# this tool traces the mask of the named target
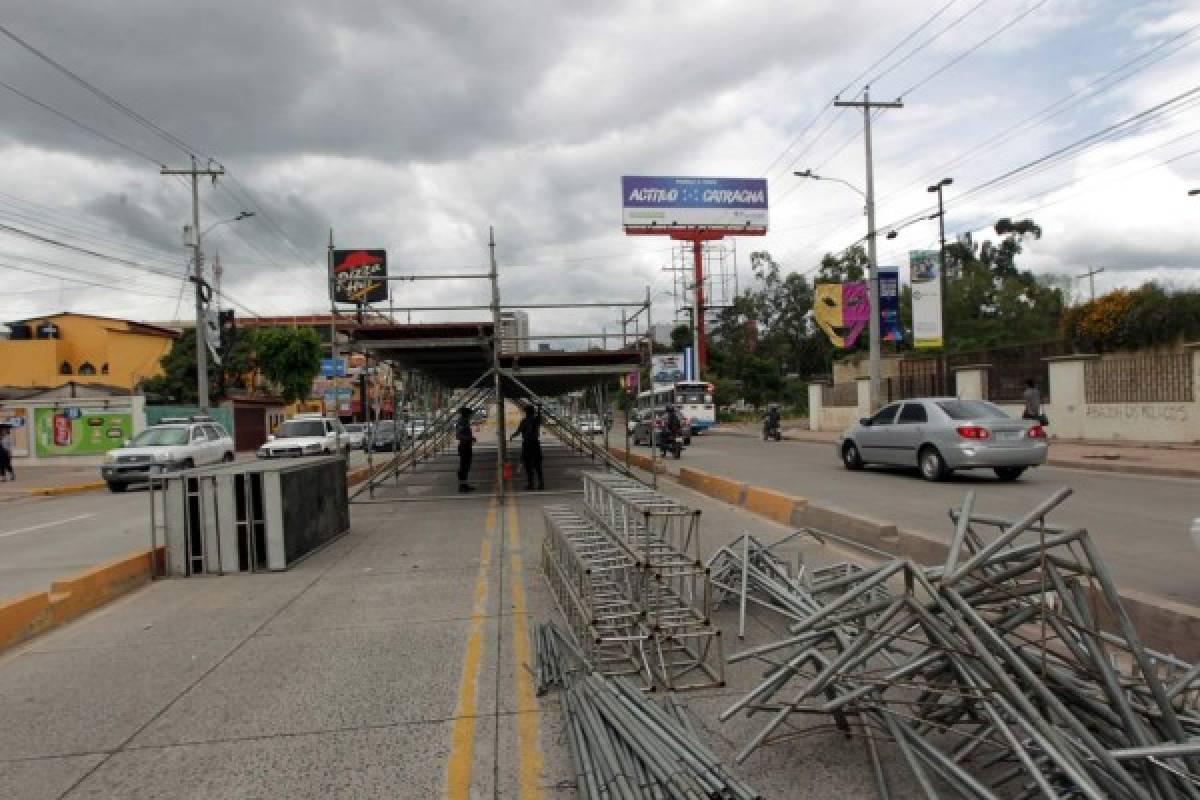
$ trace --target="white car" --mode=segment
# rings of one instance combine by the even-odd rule
[[[271,458],[294,457],[339,453],[347,450],[342,424],[338,419],[315,414],[309,415],[297,415],[285,421],[274,435],[268,436],[268,441],[260,447],[257,454],[259,458]]]
[[[123,492],[130,484],[147,483],[151,476],[216,463],[233,461],[235,457],[234,440],[221,425],[207,418],[194,417],[190,419],[165,420],[144,430],[121,448],[108,451],[101,469],[102,477],[112,492]]]
[[[604,433],[604,427],[602,422],[598,416],[591,414],[583,415],[578,418],[578,424],[579,430],[583,433],[592,435]]]
[[[365,423],[352,423],[343,426],[343,446],[347,447],[352,450],[366,449],[366,443],[370,435],[370,426]]]

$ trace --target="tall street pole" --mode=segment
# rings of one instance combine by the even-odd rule
[[[500,367],[501,340],[500,299],[498,280],[498,270],[495,247],[494,227],[489,226],[489,246],[490,268],[489,276],[491,284],[493,331],[493,353],[492,353],[496,410],[497,453],[496,464],[497,495],[501,504],[505,504],[504,487],[504,463],[506,459],[506,431],[505,406],[502,377]]]
[[[191,168],[178,169],[162,168],[159,174],[168,175],[187,175],[191,176],[192,202],[192,242],[194,267],[196,331],[197,373],[197,386],[198,404],[201,414],[208,414],[210,409],[207,342],[204,292],[203,263],[199,217],[198,179],[201,175],[211,177],[215,184],[217,176],[225,174],[223,167],[210,165],[204,169],[198,169],[195,156],[191,156]]]
[[[938,201],[939,237],[940,246],[939,257],[939,267],[940,289],[943,308],[942,335],[943,339],[942,350],[946,352],[950,338],[949,333],[949,320],[945,313],[945,306],[948,295],[947,291],[948,279],[946,267],[945,215],[944,210],[943,189],[954,182],[951,178],[944,178],[936,184],[927,187],[928,192],[937,194]]]
[[[869,271],[869,376],[871,409],[872,413],[881,406],[881,359],[879,301],[879,286],[877,270],[877,258],[873,163],[871,124],[872,109],[903,108],[902,102],[871,102],[869,96],[869,87],[864,87],[863,101],[847,101],[835,100],[834,107],[851,107],[862,108],[864,119],[865,154],[866,168],[866,186],[867,236]]]

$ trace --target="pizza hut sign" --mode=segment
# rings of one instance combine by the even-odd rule
[[[386,250],[333,250],[333,282],[334,302],[355,305],[381,302],[388,299]]]

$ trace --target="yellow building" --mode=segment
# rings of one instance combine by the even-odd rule
[[[56,387],[71,381],[81,384],[98,384],[134,389],[140,381],[161,373],[159,361],[169,350],[178,333],[172,330],[127,320],[72,313],[60,314],[8,322],[11,338],[0,341],[0,386],[31,387]]]

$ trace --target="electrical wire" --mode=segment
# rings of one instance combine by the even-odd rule
[[[27,267],[4,263],[0,262],[0,269],[4,269],[21,272],[57,280],[68,280],[75,284],[108,289],[115,288],[108,284],[91,281],[75,276],[60,275],[37,270]],[[125,286],[121,286],[121,291],[137,294],[170,299],[175,295],[159,292],[154,292]]]
[[[131,145],[116,139],[109,135],[92,127],[20,90],[4,81],[0,81],[0,86],[27,101],[53,114],[63,120],[127,152],[161,167],[162,162],[146,153]]]
[[[951,22],[944,28],[914,47],[902,58],[887,69],[874,77],[869,81],[869,85],[874,85],[918,54],[926,51],[928,46],[956,27],[980,9],[989,0],[979,0],[976,4]]]

